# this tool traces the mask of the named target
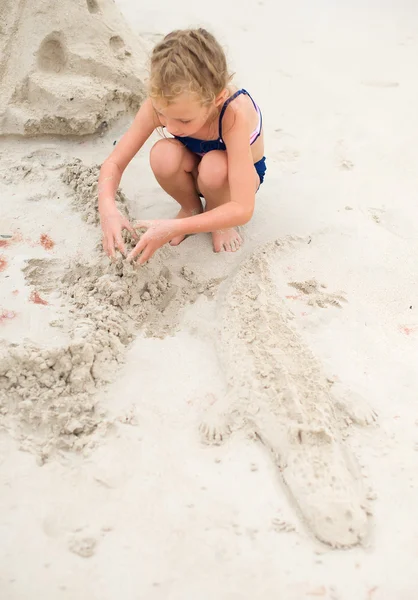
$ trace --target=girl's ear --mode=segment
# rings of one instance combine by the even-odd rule
[[[228,97],[229,93],[227,89],[225,88],[226,89],[222,90],[215,99],[215,106],[218,107],[225,102]]]

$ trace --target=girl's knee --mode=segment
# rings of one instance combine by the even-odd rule
[[[158,140],[151,150],[150,155],[150,164],[153,171],[156,176],[162,178],[167,178],[171,177],[177,173],[181,167],[184,157],[184,148],[182,144],[176,140],[169,139]]]
[[[220,151],[211,151],[203,157],[198,170],[198,185],[201,190],[218,190],[224,187],[228,180],[228,173],[226,152]]]

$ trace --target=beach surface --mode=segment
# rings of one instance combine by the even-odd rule
[[[60,125],[62,135],[6,135],[0,142],[0,597],[5,600],[117,600],[415,600],[418,587],[418,316],[417,107],[418,6],[412,0],[359,2],[244,0],[241,4],[182,0],[141,6],[134,0],[116,0],[122,30],[128,22],[127,39],[142,59],[162,35],[174,29],[200,25],[211,30],[225,46],[237,85],[248,90],[262,109],[268,171],[257,196],[254,218],[241,231],[245,243],[237,253],[214,254],[209,233],[189,237],[178,248],[164,247],[143,267],[134,267],[119,259],[112,265],[102,253],[96,205],[98,168],[132,121],[123,103],[133,100],[125,90],[100,135],[68,135],[78,115]],[[149,167],[149,152],[157,133],[131,162],[122,179],[118,205],[132,219],[171,218],[177,213],[175,202],[160,189]],[[40,66],[46,70],[49,93],[71,88],[55,63],[59,33],[43,50]],[[111,47],[117,61],[126,47],[114,35]],[[87,2],[90,16],[100,19],[100,0]],[[140,95],[145,71],[129,84]],[[76,133],[90,133],[95,123],[86,120]],[[59,122],[49,114],[51,132]]]

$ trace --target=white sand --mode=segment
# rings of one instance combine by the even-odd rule
[[[211,28],[225,42],[240,84],[249,89],[264,110],[268,174],[257,198],[257,213],[244,231],[246,246],[236,255],[213,255],[209,235],[189,238],[177,249],[164,249],[138,276],[138,288],[131,270],[120,281],[96,254],[98,231],[81,219],[85,207],[61,179],[64,165],[79,157],[87,165],[103,161],[129,122],[120,122],[98,139],[2,139],[0,153],[0,235],[19,230],[23,238],[0,251],[8,264],[1,274],[0,309],[17,316],[0,324],[7,361],[12,343],[43,349],[46,362],[57,348],[71,348],[70,395],[49,398],[41,388],[39,404],[10,405],[0,421],[0,597],[6,599],[143,600],[236,599],[413,600],[418,586],[417,562],[418,374],[416,171],[418,9],[413,2],[355,1],[347,4],[247,0],[238,9],[219,1],[140,8],[134,0],[117,1],[131,27],[149,46],[161,32],[198,23]],[[125,173],[122,184],[133,217],[172,216],[176,209],[152,179],[146,147]],[[80,338],[102,356],[91,382],[75,344]],[[28,356],[22,378],[37,390],[40,368]],[[222,446],[208,446],[201,442],[230,432]],[[37,242],[44,232],[56,242],[48,252]],[[75,283],[75,275],[89,262],[95,270]],[[34,288],[49,306],[27,302]],[[74,298],[62,293],[59,277],[63,275]]]

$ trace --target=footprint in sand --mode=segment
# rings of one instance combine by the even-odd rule
[[[95,553],[97,544],[97,540],[92,537],[85,537],[74,535],[68,542],[68,549],[73,553],[83,558],[88,558],[92,557]]]
[[[369,407],[360,408],[363,404],[359,397],[352,401],[347,390],[334,390],[340,400],[333,399],[328,382],[319,363],[297,332],[290,324],[292,315],[278,296],[270,274],[269,263],[279,246],[274,244],[268,244],[254,254],[243,264],[231,283],[224,301],[220,336],[219,355],[224,368],[228,390],[227,395],[209,407],[200,426],[203,441],[210,443],[221,443],[231,430],[245,426],[270,450],[279,468],[283,480],[308,527],[318,539],[334,547],[354,546],[366,538],[369,528],[367,495],[361,473],[354,458],[343,444],[336,407],[351,412],[351,419],[362,424],[374,421],[374,414]]]
[[[60,154],[56,152],[54,148],[45,147],[34,151],[23,157],[23,161],[33,164],[38,167],[40,166],[49,170],[55,170],[63,168],[65,165],[65,161]]]

